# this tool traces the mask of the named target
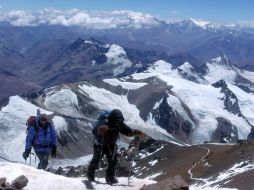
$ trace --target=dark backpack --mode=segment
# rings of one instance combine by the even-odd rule
[[[111,112],[112,111],[107,110],[106,111],[102,111],[99,115],[96,122],[93,123],[93,127],[92,132],[94,135],[94,139],[92,145],[94,145],[95,140],[97,136],[95,130],[96,132],[96,128],[102,125],[107,123],[108,122],[108,118]]]

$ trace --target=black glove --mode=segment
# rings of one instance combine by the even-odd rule
[[[56,157],[57,147],[56,145],[52,145],[51,154],[52,157]]]
[[[22,155],[25,160],[29,157],[31,150],[30,149],[26,149],[25,152],[24,151]]]

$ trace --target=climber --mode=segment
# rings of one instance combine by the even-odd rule
[[[121,111],[117,109],[113,109],[115,110],[102,112],[97,121],[94,125],[94,127],[92,131],[95,137],[94,147],[94,152],[93,157],[88,168],[87,177],[89,181],[95,181],[95,170],[99,168],[103,157],[105,154],[108,162],[108,167],[106,171],[106,182],[109,184],[119,183],[115,176],[116,168],[118,162],[117,155],[117,145],[116,143],[119,138],[120,133],[129,137],[134,136],[138,136],[143,139],[144,133],[138,130],[132,129],[125,124],[123,115]]]
[[[23,158],[26,160],[29,156],[31,152],[32,146],[40,162],[39,162],[37,169],[41,169],[46,170],[50,153],[52,157],[56,157],[56,153],[57,149],[56,142],[57,141],[55,128],[54,127],[52,123],[48,120],[47,115],[43,114],[33,118],[31,116],[28,120],[27,125],[28,126],[27,131],[25,150],[23,154]]]

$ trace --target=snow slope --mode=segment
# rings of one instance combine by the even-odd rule
[[[117,65],[117,67],[113,69],[114,76],[116,76],[122,73],[128,68],[132,66],[132,63],[127,57],[125,50],[121,47],[115,44],[111,44],[113,45],[110,45],[109,51],[105,54],[107,58],[107,63],[110,64]]]
[[[202,20],[198,20],[191,18],[190,17],[190,21],[192,21],[195,25],[200,27],[204,29],[206,29],[211,26],[212,26],[212,23],[208,21]]]
[[[175,66],[169,62],[167,62],[163,60],[158,60],[151,64],[145,72],[146,74],[150,73],[159,73],[164,75],[169,76],[176,78],[190,80],[194,80],[198,83],[204,83],[204,84],[208,83],[199,73],[195,71],[195,69],[190,62],[185,62],[179,66]],[[142,79],[142,78],[143,77],[139,78]],[[150,75],[153,76],[152,74]],[[134,76],[137,77],[139,76]]]
[[[178,68],[173,68],[171,64],[165,61],[161,60],[157,61],[152,65],[152,66],[148,68],[148,72],[155,73],[160,73],[164,75],[169,76],[176,78],[182,78],[182,77],[179,73],[177,69]]]
[[[186,62],[181,65],[177,67],[172,65],[172,64],[167,62],[163,60],[161,60],[154,62],[147,70],[147,72],[154,73],[158,73],[175,78],[184,79],[186,79],[186,77],[190,77],[194,79],[194,78],[200,83],[206,83],[203,78],[202,78],[195,72],[195,68],[188,62]]]
[[[240,108],[240,109],[243,114],[253,126],[254,124],[254,119],[253,115],[254,111],[254,95],[246,92],[234,85],[228,83],[228,86],[231,91],[235,94],[237,95],[238,100]]]
[[[162,129],[156,125],[156,126],[146,122],[142,119],[140,117],[140,112],[134,104],[130,104],[128,100],[127,95],[121,95],[115,94],[107,90],[93,86],[88,86],[90,85],[82,84],[84,85],[79,85],[80,90],[85,94],[86,94],[95,102],[91,103],[100,110],[105,110],[120,109],[122,112],[126,120],[126,124],[135,129],[139,129],[145,131],[149,135],[154,138],[163,140],[172,141],[172,136]]]
[[[238,73],[243,77],[254,83],[254,72],[252,72],[244,70],[238,70]]]
[[[226,64],[224,64],[222,63],[222,59],[223,58],[219,57],[215,59],[212,59],[212,63],[207,63],[206,66],[208,67],[208,71],[206,75],[203,77],[211,84],[212,84],[222,79],[228,82],[229,82],[233,83],[236,77],[237,73],[236,69]]]
[[[78,101],[77,95],[69,89],[68,88],[56,89],[52,88],[46,95],[45,102],[44,100],[44,105],[47,109],[53,111],[51,112],[57,111],[57,112],[67,116],[76,117],[83,117],[83,115],[79,112],[78,107],[79,104]]]
[[[114,78],[116,79],[104,79],[103,81],[111,85],[116,86],[120,85],[121,86],[126,89],[134,90],[142,87],[148,84],[146,83],[137,83],[122,81],[118,79]]]
[[[63,176],[57,175],[33,168],[26,165],[20,164],[15,164],[4,162],[0,162],[0,176],[4,176],[7,177],[7,181],[12,181],[17,177],[21,175],[25,175],[29,179],[28,186],[23,189],[26,190],[33,190],[38,189],[38,187],[42,190],[59,190],[57,189],[66,190],[74,189],[77,190],[85,190],[86,188],[82,181],[86,178],[68,178]],[[127,186],[127,178],[119,178],[119,185],[112,186],[101,184],[94,184],[96,189],[113,190],[120,190],[124,189],[133,190],[137,190],[141,188],[144,184],[148,184],[155,183],[154,181],[146,179],[139,179],[135,178],[132,186]],[[99,180],[102,182],[105,182],[104,178]]]
[[[236,164],[233,167],[228,170],[218,173],[218,174],[215,178],[211,179],[199,179],[205,182],[201,185],[197,184],[192,185],[190,188],[192,190],[197,190],[216,189],[220,190],[226,188],[221,188],[219,187],[220,181],[225,181],[222,183],[226,184],[232,177],[242,173],[250,170],[253,169],[254,165],[253,163],[240,162]]]
[[[175,78],[186,79],[185,75],[192,77],[196,79],[198,83],[207,84],[212,84],[220,80],[224,80],[227,82],[231,83],[235,83],[237,76],[240,76],[250,81],[250,82],[254,82],[254,72],[252,72],[244,70],[237,68],[229,62],[228,58],[224,55],[213,59],[205,64],[206,68],[206,72],[204,74],[198,73],[196,72],[196,68],[193,67],[191,63],[187,62],[182,63],[180,66],[174,66],[170,63],[167,62],[163,60],[159,60],[155,62],[148,68],[146,72],[153,73],[158,73]]]
[[[239,134],[239,138],[246,139],[251,127],[248,124],[244,119],[228,112],[228,111],[224,109],[224,99],[223,101],[224,94],[220,93],[221,88],[216,88],[211,85],[207,84],[200,84],[190,81],[186,80],[181,77],[174,71],[170,69],[171,66],[166,65],[166,62],[160,62],[156,62],[154,66],[150,67],[147,71],[140,73],[136,73],[131,76],[133,79],[138,81],[142,79],[146,79],[153,76],[158,78],[166,82],[170,86],[172,86],[172,91],[181,102],[188,106],[197,124],[195,128],[194,132],[192,136],[192,142],[196,144],[202,143],[205,141],[209,141],[212,134],[217,127],[217,117],[222,117],[230,120],[233,124],[237,125],[237,127]],[[179,110],[180,115],[184,115],[179,108],[179,104],[176,104],[174,99],[175,102],[171,102],[171,104],[175,110]],[[238,87],[234,87],[240,92],[243,93]],[[241,96],[241,93],[236,93],[236,96]],[[211,78],[210,82],[217,81]],[[249,104],[247,109],[251,109]],[[252,120],[254,117],[250,116]]]
[[[128,121],[139,125],[143,125],[144,127],[144,123],[139,116],[139,111],[136,107],[135,105],[129,103],[129,102],[126,95],[118,95],[111,92],[102,88],[98,88],[94,86],[89,86],[84,84],[81,86],[79,86],[80,90],[89,95],[89,97],[93,99],[94,101],[94,105],[100,109],[103,110],[121,109],[125,118],[128,118],[127,123]]]

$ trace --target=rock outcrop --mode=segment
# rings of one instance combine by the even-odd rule
[[[254,129],[253,127],[248,135],[247,140],[249,140],[253,141],[254,139]]]
[[[11,182],[6,181],[6,177],[0,178],[0,190],[17,190],[22,189],[27,186],[28,182],[28,178],[26,176],[22,175],[20,176],[15,179],[10,183]]]
[[[189,186],[184,180],[181,176],[177,175],[178,176],[171,177],[154,184],[146,185],[145,185],[139,190],[189,190]]]
[[[169,105],[167,100],[167,96],[164,96],[164,97],[162,101],[158,107],[152,111],[152,115],[157,125],[158,125],[164,129],[169,133],[183,140],[184,140],[188,139],[190,135],[193,130],[192,128],[192,124],[187,120],[186,120],[175,110]]]
[[[238,133],[237,127],[234,125],[228,120],[224,118],[220,117],[218,118],[217,119],[218,123],[217,128],[213,134],[211,138],[211,142],[228,143],[236,143],[239,138]]]

